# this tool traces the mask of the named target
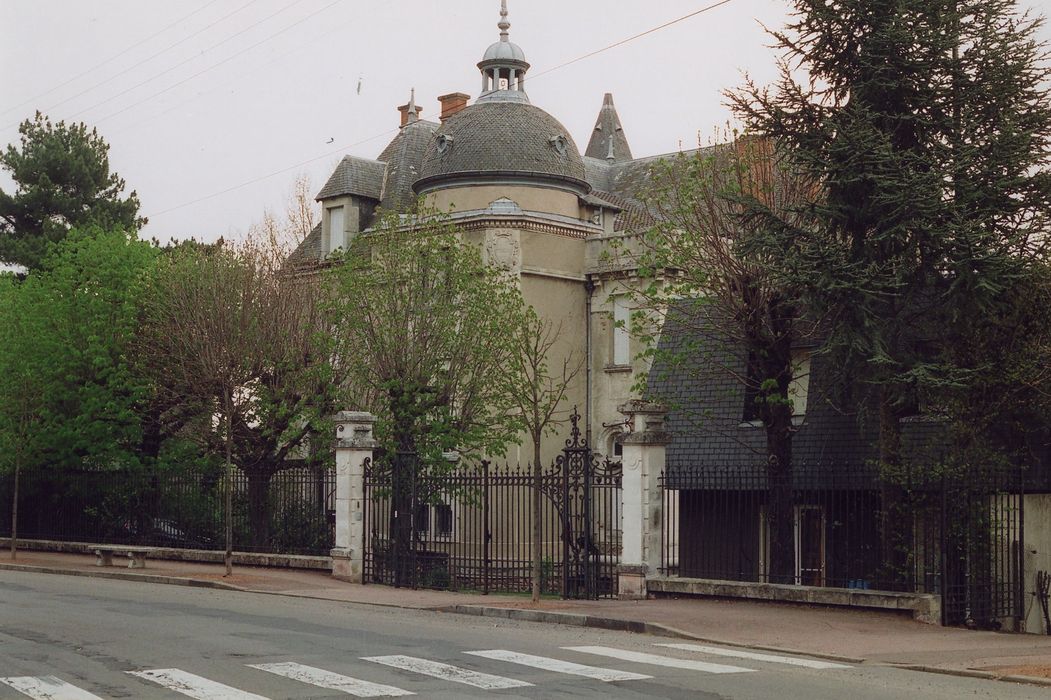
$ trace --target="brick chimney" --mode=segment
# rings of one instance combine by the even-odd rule
[[[412,121],[418,120],[420,114],[422,114],[422,109],[410,103],[396,107],[400,113],[400,127],[406,126],[410,120],[410,108],[415,108],[415,117]]]
[[[470,96],[464,93],[457,92],[438,97],[441,107],[440,121],[443,122],[466,107]]]

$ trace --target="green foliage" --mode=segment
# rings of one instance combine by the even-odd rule
[[[135,192],[122,199],[125,181],[110,171],[108,156],[109,146],[93,128],[90,132],[83,123],[68,125],[61,121],[55,124],[38,112],[33,120],[25,120],[20,126],[21,146],[9,145],[0,156],[0,165],[9,172],[16,185],[14,193],[0,192],[0,261],[22,265],[30,269],[39,268],[49,245],[61,241],[72,228],[86,229],[93,225],[108,230],[118,228],[136,232],[147,220],[138,216],[139,202]]]
[[[31,272],[21,284],[4,284],[3,324],[4,342],[0,343],[0,367],[4,368],[0,382],[0,412],[8,417],[1,432],[12,441],[12,415],[32,416],[32,435],[23,431],[21,439],[32,448],[25,453],[27,466],[46,464],[53,468],[130,466],[135,463],[141,430],[139,410],[148,393],[148,387],[132,370],[128,362],[131,341],[137,324],[138,300],[142,279],[157,258],[156,248],[121,231],[105,231],[97,228],[73,233],[53,249],[38,270]]]
[[[485,265],[476,246],[466,242],[450,222],[436,214],[409,217],[388,216],[370,232],[353,239],[348,252],[327,271],[329,316],[333,342],[331,353],[347,382],[349,404],[378,414],[377,435],[387,450],[417,452],[426,468],[449,468],[441,453],[455,449],[465,456],[500,453],[515,435],[519,423],[511,416],[514,406],[513,386],[517,386],[514,330],[524,322],[525,308],[518,289],[501,273]]]
[[[816,211],[817,226],[799,238],[790,269],[807,290],[810,304],[830,314],[831,345],[846,376],[878,388],[883,402],[899,415],[913,403],[916,392],[952,392],[967,384],[972,369],[949,353],[959,326],[994,318],[1010,305],[1010,292],[1043,257],[1051,208],[1049,70],[1044,47],[1033,40],[1037,22],[1019,13],[1014,0],[904,0],[893,2],[795,0],[795,21],[775,38],[786,54],[782,76],[774,93],[750,86],[730,97],[751,128],[780,142],[800,166],[823,184],[826,196]],[[789,66],[805,66],[813,82],[797,86]]]
[[[237,250],[228,246],[183,245],[168,252],[151,279],[144,296],[136,350],[143,375],[148,376],[161,395],[198,414],[196,437],[208,451],[220,453],[225,439],[226,397],[230,398],[234,429],[232,444],[234,464],[241,469],[272,473],[286,467],[311,432],[327,432],[335,388],[326,354],[320,348],[316,290],[308,281],[286,275],[267,251],[250,245]],[[222,414],[223,423],[211,418]]]

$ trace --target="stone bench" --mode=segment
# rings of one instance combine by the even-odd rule
[[[141,547],[117,545],[93,545],[92,547],[96,557],[96,566],[113,566],[113,554],[126,555],[129,559],[128,568],[137,569],[145,568],[146,564],[146,557],[152,548],[146,547]]]

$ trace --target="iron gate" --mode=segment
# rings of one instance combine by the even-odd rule
[[[616,595],[616,573],[621,547],[620,515],[621,493],[621,464],[594,454],[579,430],[579,414],[571,415],[571,432],[560,455],[537,476],[529,465],[496,465],[485,460],[475,465],[425,464],[416,454],[404,453],[365,462],[364,581],[404,587],[527,593],[531,589],[533,560],[533,489],[542,493],[540,553],[542,593],[572,598],[594,598]]]

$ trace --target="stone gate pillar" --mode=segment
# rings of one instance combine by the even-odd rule
[[[665,431],[664,420],[667,410],[660,404],[638,400],[633,400],[617,408],[625,415],[628,432],[622,439],[623,453],[621,525],[622,529],[622,550],[618,572],[618,596],[625,599],[638,599],[647,597],[646,578],[657,574],[660,564],[663,517],[663,500],[659,479],[665,467],[665,451],[671,435]]]
[[[376,418],[372,413],[343,411],[335,415],[336,432],[336,525],[335,548],[331,550],[333,578],[361,584],[363,575],[364,519],[364,464],[366,459],[370,459],[377,444],[373,436],[373,428]]]

